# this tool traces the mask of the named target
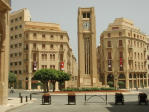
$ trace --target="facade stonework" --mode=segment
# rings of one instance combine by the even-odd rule
[[[127,19],[123,18],[117,18],[113,23],[109,24],[108,28],[101,34],[100,39],[100,47],[99,45],[97,49],[98,57],[98,72],[101,78],[100,78],[103,83],[103,84],[106,88],[109,84],[111,87],[120,88],[127,88],[127,89],[131,88],[135,88],[148,87],[148,83],[147,66],[146,67],[147,59],[147,46],[146,39],[147,41],[147,36],[143,33],[138,28],[134,26],[133,22]]]
[[[73,54],[69,44],[69,37],[66,31],[61,30],[60,25],[58,24],[53,23],[35,22],[31,21],[29,13],[28,12],[25,16],[29,17],[27,21],[23,20],[22,30],[23,32],[21,37],[18,36],[19,39],[23,38],[20,41],[14,40],[14,43],[12,43],[12,46],[14,46],[14,51],[10,56],[14,56],[13,60],[11,57],[9,58],[12,59],[12,63],[10,63],[11,72],[12,72],[16,73],[21,83],[16,84],[18,85],[22,85],[23,86],[18,88],[24,88],[29,89],[38,88],[35,81],[31,81],[35,71],[44,68],[50,68],[54,69],[63,70],[68,73],[71,74],[71,80],[66,82],[65,84],[65,88],[74,86],[75,88],[77,85],[77,73],[73,70],[78,68],[77,67],[76,59]],[[22,48],[18,54],[18,56],[15,56],[15,52],[20,50],[18,50],[20,45]],[[18,18],[22,17],[16,13],[12,15],[14,16],[14,18],[18,17]],[[14,36],[17,34],[22,34],[15,31],[13,32],[12,30]],[[23,68],[18,68],[20,67],[19,65],[21,61],[22,67]],[[58,91],[58,83],[56,83],[56,88]],[[19,60],[15,58],[20,57],[20,60]],[[19,53],[21,53],[21,56],[19,56]],[[26,14],[21,10],[22,13]],[[17,72],[20,70],[22,72]],[[17,43],[18,49],[16,46]],[[13,64],[17,63],[17,65]]]
[[[9,10],[11,10],[10,5],[10,0],[0,0],[0,105],[6,105],[8,101],[8,75],[9,67],[8,69],[9,57]]]
[[[93,6],[92,8],[79,8],[78,11],[78,78],[78,87],[98,87],[100,86],[99,82],[99,78],[97,74],[97,66],[96,49],[96,31],[95,14]]]

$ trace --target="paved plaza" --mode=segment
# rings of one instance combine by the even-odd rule
[[[42,94],[38,92],[34,92],[19,90],[21,91],[15,91],[17,92],[13,94],[9,94],[10,99],[11,98],[14,98],[18,97],[19,94],[17,93],[21,92],[23,97],[24,96],[29,95],[29,93],[36,93],[38,94],[33,94],[33,99],[37,99],[33,101],[33,102],[19,107],[8,111],[6,112],[148,112],[149,108],[149,105],[143,105],[145,104],[139,105],[138,104],[138,93],[136,92],[131,92],[131,94],[128,94],[128,93],[124,95],[125,103],[124,105],[119,104],[117,105],[114,104],[115,100],[115,98],[114,94],[108,93],[108,102],[106,105],[105,98],[106,93],[100,93],[100,95],[96,93],[88,94],[86,98],[87,99],[89,99],[87,103],[85,103],[85,98],[84,93],[80,94],[77,94],[76,101],[76,105],[68,105],[68,101],[67,94],[55,94],[57,95],[52,94],[52,100],[51,105],[42,105],[42,101],[41,100]],[[143,91],[149,95],[149,89],[143,89],[138,91],[142,92]],[[93,96],[92,97],[92,98],[89,97]],[[24,100],[25,102],[25,99]]]

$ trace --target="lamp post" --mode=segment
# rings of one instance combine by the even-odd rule
[[[117,78],[115,78],[115,90],[117,90]]]

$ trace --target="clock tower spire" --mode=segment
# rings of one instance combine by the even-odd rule
[[[96,32],[95,19],[94,8],[92,7],[90,8],[79,8],[78,11],[78,55],[79,63],[78,61],[79,67],[78,71],[79,75],[78,82],[78,87],[99,87],[99,78],[97,74],[97,65],[96,48]]]

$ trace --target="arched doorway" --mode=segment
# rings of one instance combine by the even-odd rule
[[[124,74],[120,74],[118,78],[118,84],[120,89],[122,89],[126,88],[126,82],[125,75]]]
[[[114,87],[114,76],[112,74],[108,74],[107,79],[107,83],[109,86],[110,87]]]

